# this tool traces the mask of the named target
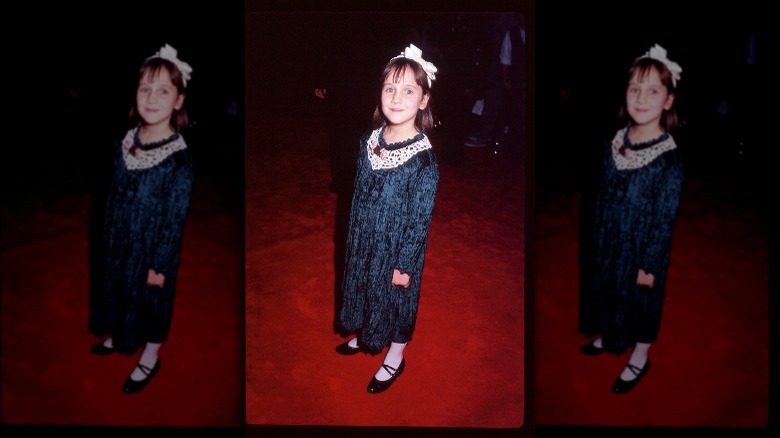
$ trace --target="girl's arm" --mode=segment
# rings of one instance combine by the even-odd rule
[[[158,273],[153,269],[149,269],[147,277],[147,285],[152,286],[156,286],[161,288],[164,287],[165,278],[164,274]]]
[[[410,281],[410,276],[407,274],[403,274],[397,269],[393,269],[392,286],[398,286],[408,288]]]
[[[423,257],[426,246],[429,226],[430,226],[438,183],[438,170],[436,164],[432,162],[422,168],[416,180],[410,187],[413,193],[407,209],[408,221],[401,243],[398,260],[396,268],[400,274],[409,274],[417,266],[417,262]]]
[[[643,271],[645,275],[657,274],[662,267],[661,264],[665,256],[670,250],[672,235],[680,198],[683,178],[682,169],[679,163],[679,158],[675,155],[667,157],[661,157],[661,159],[670,159],[669,163],[661,174],[656,177],[653,188],[655,192],[653,211],[653,222],[649,229],[642,261],[640,272]],[[652,283],[653,279],[648,279]]]
[[[646,286],[650,288],[654,287],[654,282],[655,276],[651,273],[647,273],[644,269],[640,268],[638,272],[637,281],[637,285],[642,286]]]
[[[160,212],[163,216],[155,242],[149,276],[149,284],[154,284],[162,287],[166,276],[170,275],[173,268],[172,263],[181,247],[181,243],[191,194],[193,177],[191,167],[186,163],[177,166],[170,177],[166,179],[164,189],[167,193]],[[157,283],[152,282],[155,278]]]

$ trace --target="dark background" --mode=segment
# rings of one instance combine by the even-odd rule
[[[537,144],[535,149],[538,189],[554,177],[553,172],[573,168],[579,174],[588,170],[575,163],[588,163],[586,144],[603,140],[618,127],[617,112],[622,99],[628,65],[655,44],[663,45],[669,58],[683,67],[676,104],[682,127],[677,134],[689,171],[716,179],[738,178],[760,190],[768,184],[767,142],[775,115],[767,99],[770,85],[777,73],[778,49],[776,24],[759,2],[730,2],[719,6],[695,7],[692,2],[656,3],[626,3],[619,6],[599,8],[580,2],[542,2],[537,9],[538,46],[537,51]],[[755,51],[752,63],[747,62],[750,38],[754,38]],[[564,168],[551,163],[562,158]]]
[[[14,103],[10,113],[14,147],[8,148],[12,159],[3,159],[3,184],[24,184],[42,174],[48,177],[77,169],[92,177],[105,161],[101,151],[128,129],[127,115],[134,99],[138,67],[166,43],[177,49],[179,58],[191,64],[194,69],[187,91],[186,105],[191,124],[187,139],[198,165],[205,171],[230,178],[241,175],[243,104],[243,2],[230,0],[221,3],[219,8],[170,2],[144,1],[106,5],[102,7],[88,6],[86,1],[63,4],[27,6],[20,12],[6,15],[7,20],[16,23],[8,36],[6,57],[11,78],[8,89]],[[200,158],[214,142],[221,144],[220,153]]]

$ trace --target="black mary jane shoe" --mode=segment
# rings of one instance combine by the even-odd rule
[[[380,393],[388,389],[396,379],[400,376],[403,371],[405,367],[405,357],[400,364],[397,369],[384,363],[382,366],[391,376],[388,380],[381,381],[376,379],[376,377],[373,377],[369,384],[367,389],[369,393],[376,394]]]
[[[121,388],[123,392],[129,394],[138,392],[142,390],[157,373],[159,371],[161,364],[161,360],[158,358],[153,368],[148,367],[139,363],[136,367],[141,370],[146,377],[142,380],[138,381],[132,379],[129,375]]]
[[[635,379],[628,381],[623,380],[619,375],[616,380],[612,389],[614,393],[618,394],[625,393],[629,391],[636,386],[639,382],[647,373],[649,369],[650,365],[650,359],[648,358],[643,368],[641,369],[631,364],[627,364],[626,366],[636,377]]]
[[[359,344],[357,347],[353,347],[349,345],[349,341],[343,343],[338,345],[336,348],[337,353],[341,354],[342,355],[347,355],[347,356],[356,354],[361,350]]]
[[[593,356],[601,354],[607,350],[603,347],[596,347],[593,342],[589,342],[580,347],[581,352],[587,355]]]
[[[108,347],[104,345],[105,340],[95,344],[91,347],[91,352],[94,354],[104,356],[109,355],[117,351],[115,347]]]

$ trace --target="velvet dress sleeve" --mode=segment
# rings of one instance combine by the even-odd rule
[[[676,151],[666,152],[660,159],[666,160],[666,165],[663,170],[655,179],[652,189],[656,194],[652,211],[652,222],[649,228],[644,252],[642,256],[641,266],[647,273],[658,274],[666,265],[671,248],[671,241],[682,189],[683,175],[682,168]]]
[[[169,191],[162,205],[161,213],[163,218],[160,224],[152,253],[152,268],[157,272],[169,277],[176,265],[177,255],[181,248],[182,238],[192,190],[193,176],[192,168],[187,154],[182,151],[172,158],[176,160],[176,165],[165,184]]]
[[[419,173],[410,186],[412,194],[410,201],[407,205],[407,212],[408,221],[403,233],[397,266],[400,272],[406,274],[420,274],[409,271],[421,266],[420,260],[424,255],[426,247],[429,227],[431,222],[438,182],[438,169],[432,154],[427,153],[422,157],[425,161]]]

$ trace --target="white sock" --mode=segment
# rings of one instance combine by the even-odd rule
[[[407,344],[405,343],[391,343],[383,363],[397,370],[403,359],[403,351]],[[391,374],[383,367],[380,367],[375,376],[375,378],[380,381],[385,381],[391,378]]]
[[[160,343],[147,343],[139,360],[138,364],[143,365],[150,370],[153,369],[157,362],[159,350],[162,344]],[[147,374],[142,371],[136,366],[130,376],[131,379],[137,381],[145,380],[147,378]]]
[[[651,345],[650,343],[637,343],[634,348],[627,364],[634,365],[637,369],[643,370],[648,358],[648,351]],[[626,366],[621,373],[620,378],[625,381],[631,381],[637,378],[636,374]]]

